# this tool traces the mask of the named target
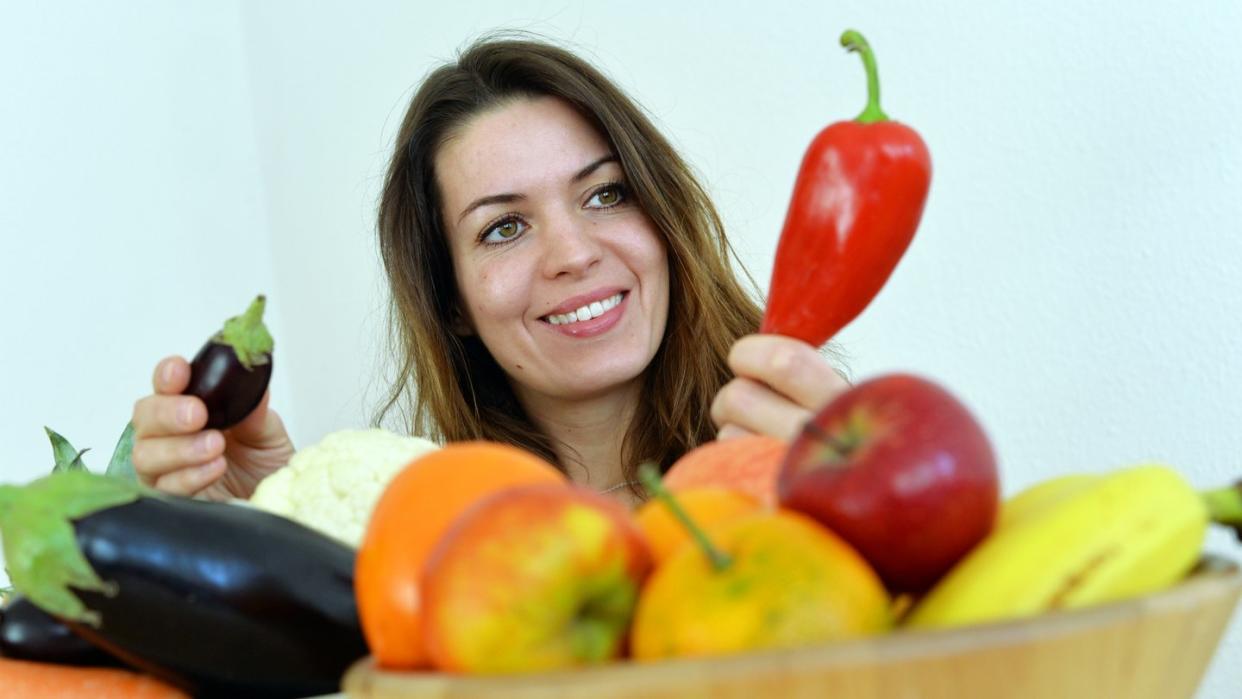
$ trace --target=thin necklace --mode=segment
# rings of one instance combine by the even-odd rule
[[[638,481],[626,481],[599,491],[602,494],[607,494],[631,486],[636,486],[640,484]]]

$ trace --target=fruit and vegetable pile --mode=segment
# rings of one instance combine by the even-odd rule
[[[4,609],[0,677],[33,688],[22,696],[75,696],[86,685],[104,687],[92,696],[213,696],[299,697],[334,692],[347,668],[369,654],[381,669],[495,675],[797,647],[914,629],[953,627],[1022,618],[1148,594],[1178,583],[1197,563],[1210,522],[1242,528],[1242,485],[1198,493],[1174,469],[1156,464],[1054,477],[1001,502],[994,453],[973,415],[941,386],[912,375],[888,375],[858,384],[823,408],[791,444],[760,435],[708,443],[686,454],[662,477],[649,465],[640,473],[651,498],[636,508],[572,483],[556,467],[512,446],[482,442],[453,443],[442,448],[376,431],[345,431],[323,441],[339,460],[309,456],[300,467],[310,484],[329,478],[340,464],[390,475],[368,501],[349,499],[367,525],[357,548],[323,531],[305,510],[303,524],[248,503],[212,503],[154,493],[121,474],[92,474],[58,434],[58,471],[23,487],[0,486],[0,525],[13,580],[19,591]]]
[[[91,473],[69,441],[49,430],[57,463],[52,474],[24,486],[0,486],[0,528],[13,587],[0,627],[0,688],[24,697],[299,697],[336,692],[347,669],[369,655],[379,668],[424,672],[506,674],[797,647],[917,629],[955,627],[1028,617],[1149,594],[1178,583],[1200,559],[1206,530],[1213,521],[1242,533],[1242,484],[1199,493],[1171,467],[1154,464],[1050,478],[1003,501],[996,455],[980,423],[963,402],[934,381],[905,373],[862,381],[820,409],[790,444],[762,435],[710,442],[686,454],[662,476],[649,464],[639,471],[649,499],[635,509],[569,481],[556,467],[514,447],[480,441],[440,446],[375,430],[343,431],[301,451],[290,466],[262,483],[251,502],[215,503],[160,494],[136,483],[129,461],[133,430],[124,433],[104,474]],[[821,344],[861,312],[895,267],[917,226],[931,173],[926,149],[913,130],[887,120],[878,108],[874,61],[861,36],[847,31],[842,43],[864,55],[872,101],[858,121],[825,128],[806,155],[782,236],[764,329]],[[271,369],[271,338],[261,326],[262,298],[196,357],[194,386],[223,426],[243,418],[261,400]]]

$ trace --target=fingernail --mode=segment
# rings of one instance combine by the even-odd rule
[[[192,422],[194,414],[194,406],[192,402],[186,401],[179,407],[178,414],[179,423],[185,426],[189,426]]]
[[[208,432],[200,436],[197,442],[197,447],[200,456],[208,456],[218,449],[220,445],[221,435],[216,432]]]
[[[171,384],[173,380],[174,376],[175,364],[171,361],[165,361],[162,371],[162,379],[164,384]]]

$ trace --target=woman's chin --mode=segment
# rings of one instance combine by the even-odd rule
[[[584,368],[567,367],[558,374],[569,380],[547,381],[542,387],[530,386],[536,392],[555,399],[569,401],[584,401],[601,399],[613,394],[621,395],[632,391],[641,381],[644,367],[631,368],[625,367],[617,367],[612,371],[601,371],[597,368],[588,373]]]

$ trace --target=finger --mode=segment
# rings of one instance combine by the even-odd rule
[[[711,417],[716,424],[722,426],[732,424],[752,432],[764,434],[786,441],[793,440],[812,413],[761,383],[745,378],[734,378],[720,390],[711,407]]]
[[[208,419],[206,407],[202,400],[194,396],[172,395],[151,395],[138,400],[135,404],[131,418],[135,429],[135,440],[142,440],[147,438],[189,434],[202,430]]]
[[[719,429],[716,436],[716,440],[720,441],[753,435],[754,433],[733,423],[727,423]]]
[[[174,395],[181,394],[188,387],[191,375],[191,366],[182,356],[169,356],[159,362],[156,367],[152,381],[154,392],[161,395]]]
[[[253,443],[267,431],[269,413],[268,406],[270,398],[270,390],[266,390],[258,405],[244,418],[230,429],[230,434],[247,443]]]
[[[225,458],[221,457],[204,464],[183,468],[162,476],[155,482],[154,487],[158,490],[171,494],[192,497],[213,484],[224,475],[226,468]]]
[[[222,434],[216,430],[208,430],[197,434],[169,437],[151,438],[135,441],[131,455],[135,471],[147,484],[154,483],[161,477],[179,469],[198,464],[204,464],[224,454],[225,442]]]
[[[786,396],[798,405],[812,411],[817,410],[849,387],[848,381],[813,347],[803,341],[776,335],[750,335],[739,339],[731,349],[728,359],[729,366],[737,376],[749,378],[767,385],[777,392]]]

